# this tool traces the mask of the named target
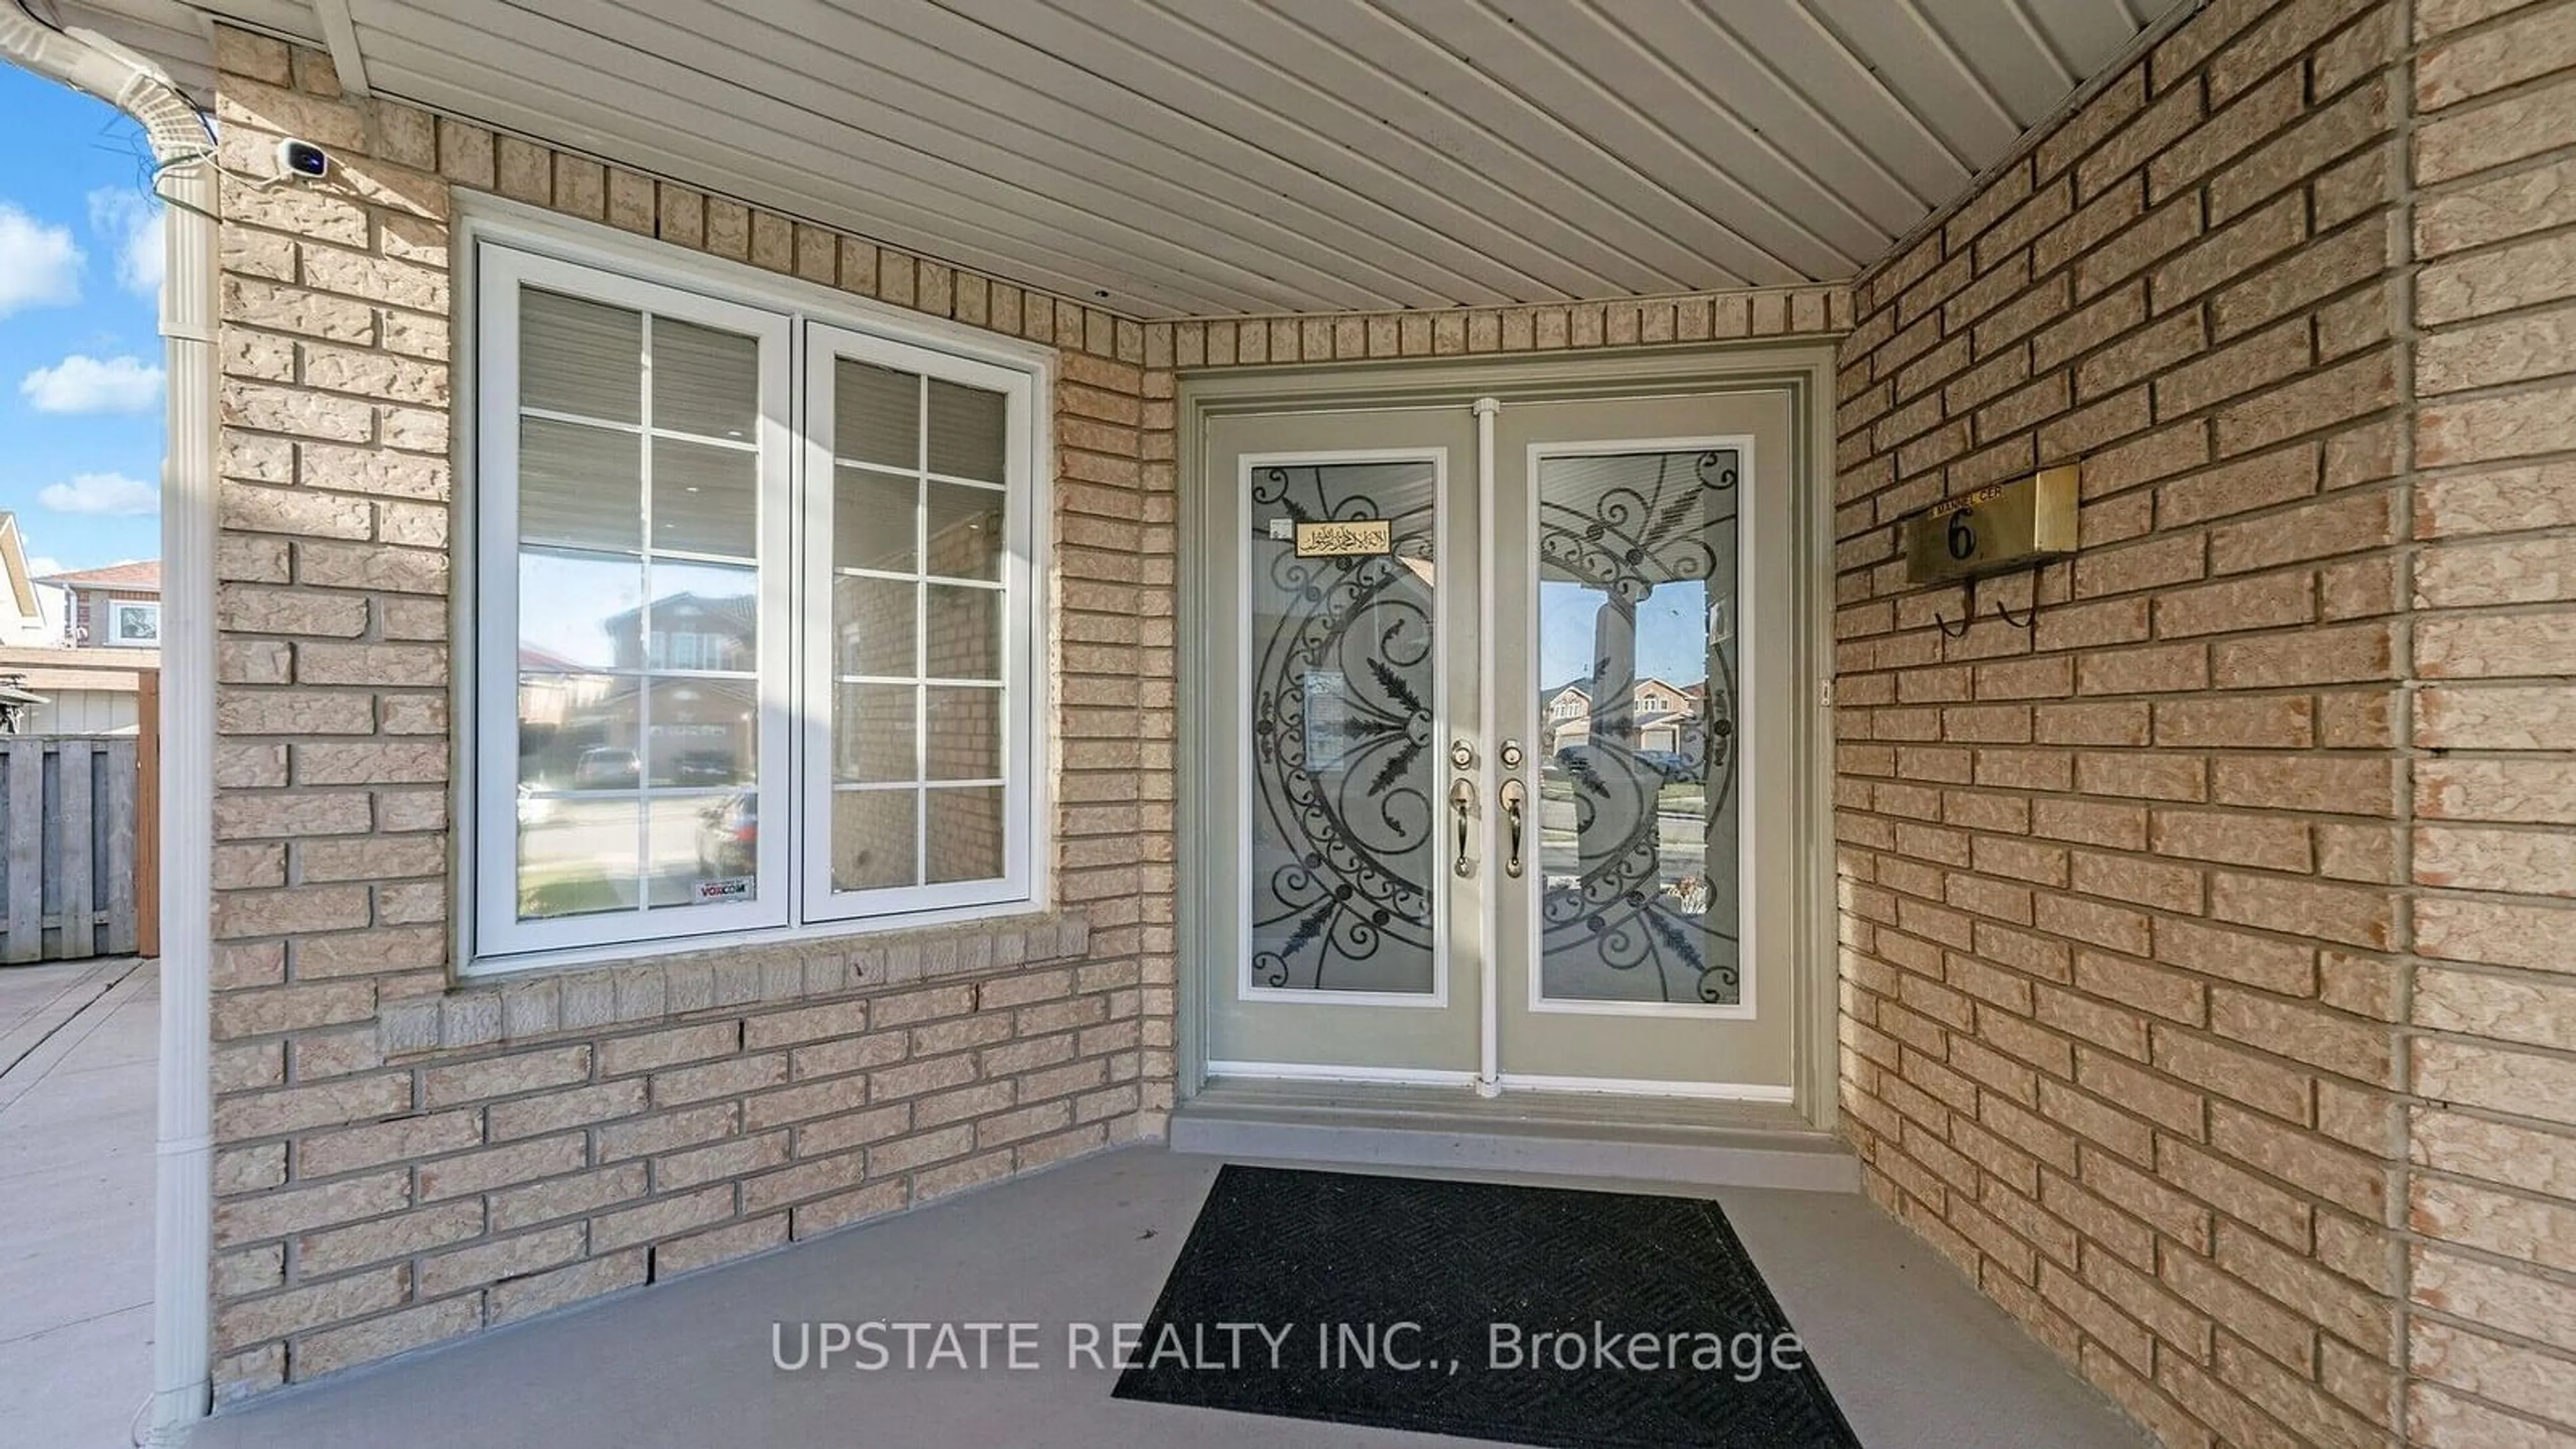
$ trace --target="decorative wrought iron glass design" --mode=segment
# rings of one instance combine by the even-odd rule
[[[1273,990],[1430,994],[1436,990],[1435,893],[1439,888],[1439,754],[1435,744],[1438,640],[1435,636],[1436,463],[1425,460],[1253,467],[1249,481],[1252,527],[1249,577],[1250,723],[1248,985]],[[1381,519],[1391,522],[1392,552],[1382,555],[1299,558],[1291,522]]]
[[[1542,458],[1538,467],[1539,617],[1542,666],[1540,808],[1540,992],[1543,1001],[1738,1004],[1742,999],[1737,821],[1737,670],[1739,453],[1725,450]]]

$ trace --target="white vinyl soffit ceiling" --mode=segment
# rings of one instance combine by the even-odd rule
[[[1854,276],[2104,67],[2174,0],[434,0],[198,0],[198,7],[259,28],[356,51],[368,87],[1139,317],[1494,304],[1842,280]],[[168,24],[176,0],[82,0],[63,9],[134,25]]]

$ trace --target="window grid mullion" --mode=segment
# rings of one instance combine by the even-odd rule
[[[915,887],[928,885],[927,717],[928,639],[928,469],[927,442],[929,427],[930,379],[926,373],[917,375],[915,510],[915,539],[916,659],[915,680],[912,691],[915,716],[914,743],[914,805],[916,858]]]
[[[1008,584],[1003,581],[931,574],[925,574],[919,570],[897,571],[852,566],[835,568],[836,576],[859,578],[875,578],[893,581],[917,581],[951,587],[979,589],[989,592],[1005,592]]]
[[[1009,484],[928,470],[925,466],[917,471],[929,481],[996,493],[1008,493]],[[896,474],[911,471],[888,464],[857,459],[836,459],[833,467],[888,474]]]
[[[639,331],[642,353],[639,360],[640,552],[643,580],[638,634],[642,671],[637,682],[636,881],[636,911],[639,916],[649,912],[651,872],[651,810],[648,795],[653,668],[654,578],[656,570],[652,552],[654,491],[653,484],[653,313],[641,309]]]
[[[785,520],[789,533],[787,607],[785,620],[767,622],[784,625],[789,678],[788,749],[784,764],[787,831],[782,833],[790,852],[785,872],[771,872],[782,884],[789,921],[800,926],[806,923],[807,883],[803,873],[815,830],[809,815],[812,803],[805,782],[814,765],[807,719],[816,708],[809,662],[814,630],[807,612],[812,575],[807,550],[812,547],[812,520],[816,507],[831,508],[828,494],[809,494],[811,461],[808,443],[815,423],[803,365],[806,337],[802,321],[790,325],[788,395],[779,400],[790,412],[790,435],[784,469],[788,488]],[[764,486],[759,501],[764,510],[772,505]],[[829,469],[823,481],[828,488],[835,480]],[[829,585],[822,591],[828,606]]]

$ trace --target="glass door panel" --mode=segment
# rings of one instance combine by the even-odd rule
[[[1498,574],[1490,596],[1497,748],[1523,743],[1522,764],[1495,777],[1504,867],[1492,874],[1498,1074],[1503,1087],[1788,1098],[1791,1046],[1786,933],[1759,929],[1793,900],[1797,854],[1791,760],[1753,747],[1794,737],[1789,407],[1784,393],[1508,404],[1498,418],[1494,555]],[[1510,853],[1514,794],[1523,802],[1520,859]]]
[[[1736,1004],[1742,1001],[1734,744],[1740,449],[1691,448],[1656,452],[1540,453],[1537,463],[1539,677],[1549,681],[1540,739],[1537,838],[1541,928],[1539,1001]]]
[[[1372,461],[1254,464],[1248,493],[1261,528],[1253,532],[1249,599],[1251,816],[1248,990],[1437,995],[1442,981],[1439,740],[1438,457]],[[1391,526],[1386,553],[1311,556],[1301,551],[1293,524],[1336,519],[1386,520]],[[1283,539],[1265,525],[1279,516],[1293,520]]]
[[[1462,410],[1219,417],[1210,427],[1199,538],[1210,611],[1185,674],[1206,692],[1196,701],[1211,786],[1200,901],[1211,1071],[1223,1075],[1470,1083],[1477,1065],[1481,900],[1461,874],[1455,798],[1463,782],[1470,823],[1482,830],[1476,777],[1452,763],[1452,745],[1476,731],[1475,514],[1472,419]],[[1479,837],[1471,830],[1464,856],[1474,870]]]

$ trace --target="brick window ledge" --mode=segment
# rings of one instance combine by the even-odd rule
[[[493,1046],[614,1027],[642,1025],[717,1009],[849,998],[924,982],[1081,958],[1087,954],[1091,925],[1081,913],[1060,910],[876,933],[839,941],[800,941],[727,947],[606,966],[593,964],[456,982],[438,996],[390,1001],[378,1014],[379,1045],[386,1059],[444,1050]]]

